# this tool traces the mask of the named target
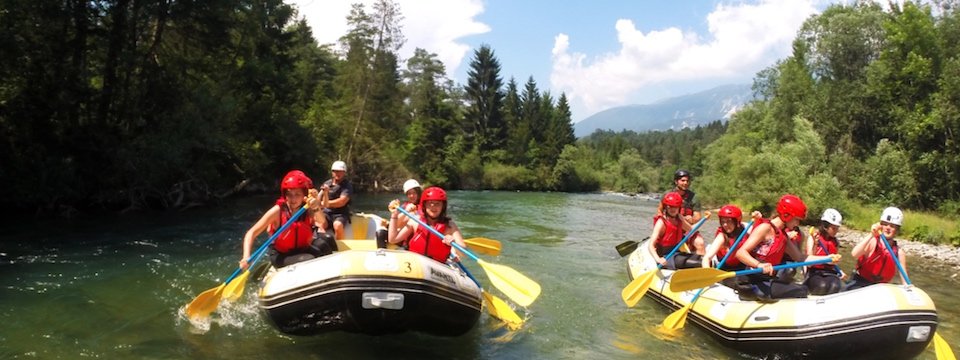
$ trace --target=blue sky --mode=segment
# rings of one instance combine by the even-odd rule
[[[662,1],[576,1],[564,2],[537,0],[398,0],[404,19],[402,26],[407,41],[400,54],[404,62],[418,46],[436,54],[446,66],[448,77],[464,85],[474,51],[482,44],[490,45],[501,64],[504,83],[513,76],[521,86],[532,76],[542,91],[550,91],[556,99],[562,91],[570,98],[574,122],[579,121],[597,112],[616,106],[651,103],[661,99],[701,91],[723,84],[750,83],[756,73],[789,55],[791,43],[803,21],[829,5],[823,0],[753,0],[731,1],[706,0]],[[361,2],[372,13],[372,0],[352,1],[288,0],[296,6],[314,30],[315,37],[322,43],[335,43],[347,30],[345,20],[352,3]]]

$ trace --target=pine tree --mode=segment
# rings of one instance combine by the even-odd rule
[[[502,110],[504,95],[502,91],[502,80],[500,76],[500,65],[492,49],[487,45],[483,45],[474,52],[474,59],[471,63],[466,90],[468,104],[464,121],[472,126],[472,134],[468,131],[468,140],[472,140],[474,147],[486,154],[493,150],[501,148],[504,142],[506,130]]]

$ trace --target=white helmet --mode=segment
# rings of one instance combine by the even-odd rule
[[[898,226],[902,226],[903,216],[903,212],[899,209],[895,207],[889,207],[884,209],[880,217],[880,221],[888,222]]]
[[[838,210],[831,208],[829,208],[824,211],[822,215],[821,220],[825,221],[833,225],[840,226],[842,222],[842,217]]]
[[[345,162],[339,160],[332,163],[331,170],[334,171],[347,171]]]
[[[412,189],[416,188],[420,188],[421,186],[419,182],[413,179],[408,179],[403,185],[403,192],[405,193]]]

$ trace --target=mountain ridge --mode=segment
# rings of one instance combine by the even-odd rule
[[[673,129],[677,130],[687,127],[693,127],[728,118],[754,98],[749,84],[730,84],[719,86],[700,92],[663,99],[650,104],[638,104],[615,107],[598,112],[574,124],[575,136],[580,137],[588,135],[599,129],[617,131],[628,130],[643,132]]]

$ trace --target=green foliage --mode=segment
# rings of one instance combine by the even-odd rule
[[[758,74],[753,87],[760,98],[725,123],[719,120],[698,128],[646,133],[599,131],[578,141],[574,137],[568,97],[541,90],[532,76],[521,86],[512,78],[503,85],[499,60],[487,44],[474,51],[467,86],[454,85],[436,54],[418,48],[402,70],[397,51],[403,43],[401,7],[393,0],[378,0],[368,9],[359,4],[352,6],[338,52],[317,43],[305,21],[295,19],[293,8],[278,0],[252,3],[213,0],[204,2],[123,1],[57,2],[8,1],[0,13],[0,45],[0,183],[0,196],[7,205],[40,213],[62,208],[179,207],[220,197],[238,183],[274,184],[278,175],[297,167],[322,180],[332,160],[345,159],[358,191],[373,189],[411,177],[452,188],[522,190],[661,192],[673,187],[672,174],[679,167],[694,173],[694,188],[707,206],[733,202],[768,213],[782,193],[793,192],[807,200],[812,218],[828,206],[852,213],[852,224],[858,224],[860,204],[936,209],[957,217],[960,199],[960,25],[958,10],[943,3],[893,5],[890,11],[873,2],[833,5],[805,22],[793,43],[793,54]],[[958,239],[956,228],[924,220],[905,227],[905,233],[924,239]],[[35,189],[58,189],[53,195]]]
[[[602,181],[605,182],[604,187],[618,192],[633,193],[649,192],[657,189],[657,185],[659,178],[659,173],[642,158],[638,150],[633,148],[629,148],[622,153],[617,162],[607,164],[603,172],[607,174]]]
[[[483,182],[486,188],[493,190],[531,190],[536,188],[536,182],[537,178],[535,172],[522,166],[508,165],[495,162],[487,162],[484,167]]]
[[[551,183],[555,190],[576,192],[595,191],[600,189],[600,181],[594,168],[595,153],[587,147],[571,145],[567,145],[562,152],[552,173]]]
[[[866,160],[866,172],[862,174],[866,179],[864,183],[864,192],[871,195],[870,200],[874,201],[879,204],[901,204],[900,206],[916,206],[919,191],[911,163],[906,152],[884,138],[877,146],[875,155]]]
[[[504,98],[502,91],[503,84],[500,75],[500,64],[490,46],[483,45],[473,53],[475,58],[471,61],[467,85],[465,89],[469,101],[464,120],[474,138],[473,146],[480,149],[482,153],[501,148],[506,141],[507,127],[504,118],[502,105]]]

